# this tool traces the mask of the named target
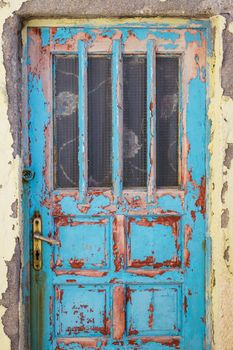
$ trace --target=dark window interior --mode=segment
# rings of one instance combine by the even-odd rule
[[[99,56],[101,57],[90,56],[88,59],[88,183],[89,187],[110,187],[112,184],[112,164],[111,157],[112,149],[111,145],[112,141],[112,100],[111,67],[111,58],[108,56]]]
[[[172,187],[178,185],[178,113],[179,103],[178,105],[179,97],[179,57],[161,57],[156,58],[156,101],[157,105],[156,114],[156,177],[157,187]]]
[[[129,56],[125,55],[123,59],[123,188],[146,187],[147,173],[146,175],[147,161],[147,116],[146,99],[147,91],[146,56],[141,56],[135,55]]]
[[[55,188],[69,188],[78,187],[78,108],[78,58],[74,56],[57,55],[54,59],[54,93],[55,97],[54,106],[54,140],[55,138],[54,147],[55,179]]]

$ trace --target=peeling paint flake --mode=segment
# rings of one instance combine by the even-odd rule
[[[223,164],[223,165],[227,167],[228,171],[229,170],[231,166],[231,162],[233,158],[233,143],[229,143],[228,142],[227,147],[225,150],[225,158]]]
[[[191,43],[198,43],[199,46],[201,46],[201,35],[199,31],[189,31],[185,32],[185,35],[186,47]]]
[[[55,34],[54,32],[53,39],[54,41],[59,43],[60,44],[65,44],[67,40],[71,39],[73,36],[77,34],[79,30],[78,28],[60,27],[61,28],[57,28]]]

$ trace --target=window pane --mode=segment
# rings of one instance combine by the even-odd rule
[[[88,187],[110,187],[112,183],[111,141],[112,139],[112,105],[111,70],[111,59],[107,56],[90,56],[88,59]]]
[[[157,152],[156,150],[157,170],[157,187],[178,186],[178,107],[178,101],[179,89],[178,85],[179,81],[178,74],[179,76],[179,61],[178,57],[158,57],[156,60],[156,87],[157,95],[156,128]]]
[[[146,88],[147,84],[146,67],[146,56],[127,56],[125,55],[123,59],[123,152],[124,156],[123,167],[123,186],[128,188],[133,187],[146,187],[146,182],[147,176],[146,172],[147,158],[146,151],[147,153],[147,135],[146,128],[147,130],[146,107]]]
[[[78,58],[74,56],[57,55],[59,56],[55,56],[54,95],[55,95],[54,132],[55,144],[54,148],[55,176],[55,188],[61,188],[78,187]]]

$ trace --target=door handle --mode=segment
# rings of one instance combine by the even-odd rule
[[[59,241],[55,239],[45,237],[40,234],[36,233],[35,232],[33,236],[34,238],[35,239],[40,240],[47,243],[52,245],[56,245],[60,246],[61,245],[60,241]]]
[[[40,271],[42,267],[42,241],[47,243],[51,245],[56,245],[60,246],[61,245],[60,241],[59,241],[55,239],[44,237],[42,234],[42,219],[40,214],[37,210],[34,214],[32,224],[32,238],[33,244],[32,242],[33,256],[33,267],[36,271]]]

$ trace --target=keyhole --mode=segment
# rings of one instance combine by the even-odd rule
[[[36,260],[39,260],[40,254],[39,250],[36,250],[35,254]]]
[[[33,266],[36,271],[40,271],[41,270],[42,262],[42,245],[40,239],[38,239],[37,240],[36,235],[40,235],[42,234],[41,230],[42,226],[41,221],[41,217],[39,213],[39,212],[36,211],[34,214],[32,231],[33,235],[32,237],[33,239]]]
[[[37,218],[35,221],[35,232],[39,232],[39,226],[40,228],[39,224],[40,222]]]

